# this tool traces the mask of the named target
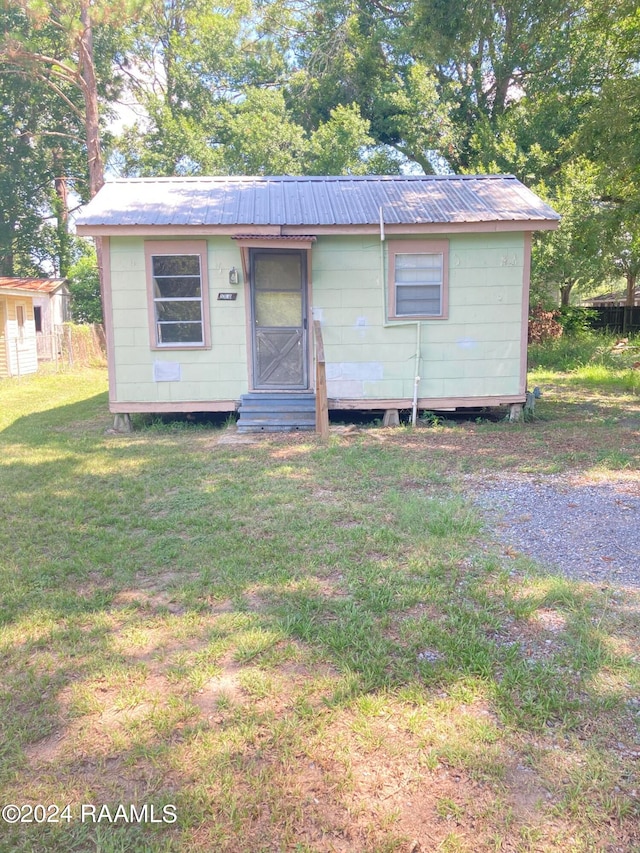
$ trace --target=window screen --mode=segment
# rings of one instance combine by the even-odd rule
[[[158,346],[195,346],[204,344],[202,281],[199,255],[163,255],[152,256],[153,298],[155,314],[156,342]]]
[[[442,300],[443,294],[443,253],[396,253],[395,258],[395,316],[440,316],[443,312]]]

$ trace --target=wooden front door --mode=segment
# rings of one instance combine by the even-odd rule
[[[253,387],[257,390],[303,390],[309,387],[308,372],[307,285],[306,252],[299,250],[274,250],[252,249],[250,253],[250,274],[252,305],[253,349]]]

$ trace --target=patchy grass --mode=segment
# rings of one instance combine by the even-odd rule
[[[609,388],[548,373],[532,424],[440,421],[424,429],[339,431],[324,445],[314,436],[263,436],[253,444],[218,444],[219,430],[153,425],[126,436],[109,435],[103,373],[95,372],[1,383],[0,527],[0,799],[2,803],[71,805],[71,820],[2,825],[0,851],[362,851],[626,851],[638,849],[639,595],[540,574],[531,564],[493,551],[483,543],[481,521],[464,493],[468,479],[494,471],[582,471],[586,477],[639,476],[640,401]],[[153,806],[155,821],[113,820],[118,805]],[[79,820],[82,804],[110,807],[112,820]]]
[[[532,384],[548,383],[557,380],[563,385],[611,392],[615,394],[640,395],[640,336],[636,335],[624,338],[600,331],[584,331],[577,334],[565,334],[561,338],[530,346],[529,358]]]

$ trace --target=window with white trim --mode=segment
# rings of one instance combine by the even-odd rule
[[[26,313],[24,305],[20,304],[16,304],[16,317],[18,333],[18,341],[23,344],[25,336]]]
[[[205,348],[209,345],[208,312],[207,249],[205,241],[149,241],[145,244],[150,322],[150,342],[153,349]]]
[[[447,301],[448,243],[444,241],[393,242],[389,249],[389,264],[390,318],[395,319],[444,319],[447,314]]]

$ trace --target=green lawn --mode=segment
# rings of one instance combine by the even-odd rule
[[[541,370],[533,378],[545,391],[532,423],[443,422],[421,429],[335,431],[326,445],[313,436],[262,436],[253,444],[219,444],[220,429],[139,423],[132,435],[110,435],[105,374],[100,370],[0,381],[0,804],[57,805],[61,813],[23,810],[32,823],[0,823],[0,851],[204,851],[355,851],[554,851],[640,851],[638,593],[563,580],[488,542],[467,490],[474,477],[507,470],[549,473],[576,470],[596,479],[619,474],[640,482],[640,399],[624,384],[589,382]],[[146,804],[156,810],[138,823],[129,810]]]

